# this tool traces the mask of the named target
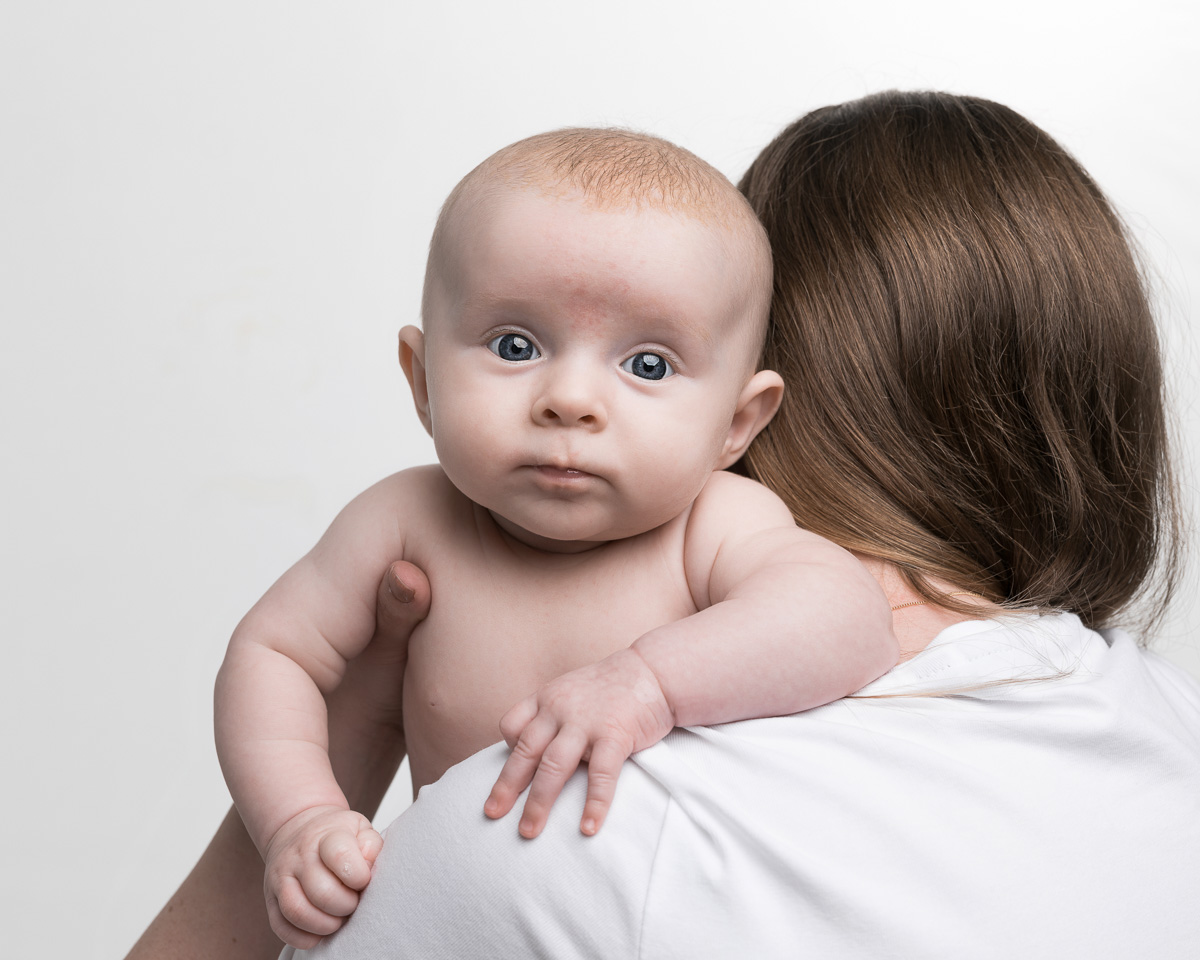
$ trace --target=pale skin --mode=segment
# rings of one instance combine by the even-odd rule
[[[378,593],[377,632],[361,656],[349,664],[343,682],[329,699],[330,756],[339,782],[354,808],[372,814],[406,750],[394,691],[402,682],[409,633],[429,608],[428,584],[416,568],[398,562],[389,568]],[[262,885],[262,862],[235,809],[231,809],[196,865],[128,954],[128,960],[275,960],[281,943],[271,930],[259,895]],[[973,617],[932,605],[906,606],[892,614],[902,660],[921,651],[933,636],[950,625]],[[864,559],[894,607],[920,599],[888,564]],[[993,616],[999,610],[981,599],[959,598],[981,608],[977,616]],[[958,588],[939,582],[938,588],[948,593]]]
[[[756,483],[724,473],[773,415],[783,388],[776,373],[754,369],[762,304],[718,228],[653,209],[598,210],[575,196],[506,188],[488,196],[450,236],[447,255],[427,300],[426,331],[402,330],[401,359],[421,419],[435,440],[441,465],[394,474],[350,502],[314,549],[277,582],[237,627],[217,683],[217,734],[220,759],[249,835],[266,862],[266,895],[273,930],[293,946],[310,947],[354,910],[381,841],[366,818],[351,810],[330,765],[325,701],[374,633],[379,571],[399,557],[427,572],[436,600],[408,644],[402,694],[403,725],[416,790],[503,734],[514,750],[487,804],[488,815],[502,816],[532,781],[519,829],[536,837],[560,788],[582,759],[590,764],[582,830],[600,829],[625,757],[659,740],[673,727],[795,712],[848,694],[893,666],[898,652],[886,599],[871,574],[843,549],[797,528],[781,501]]]

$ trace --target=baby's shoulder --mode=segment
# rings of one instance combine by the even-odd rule
[[[384,498],[404,506],[455,509],[466,499],[449,480],[444,471],[438,464],[427,464],[399,471],[378,482],[372,489],[377,489]]]
[[[789,510],[780,497],[757,481],[723,470],[713,472],[693,504],[688,523],[689,535],[708,528],[733,530],[764,526],[790,525],[794,524]]]
[[[777,495],[756,481],[724,471],[715,471],[692,506],[685,529],[683,558],[688,581],[696,597],[708,597],[708,584],[719,557],[738,557],[745,553],[737,547],[763,539],[763,535],[776,539],[790,539],[799,533],[789,509]],[[698,605],[705,606],[708,601],[697,600]]]
[[[382,479],[355,498],[342,513],[355,515],[383,528],[394,528],[403,540],[439,538],[457,525],[470,522],[472,505],[449,480],[440,466],[433,464],[405,469]]]

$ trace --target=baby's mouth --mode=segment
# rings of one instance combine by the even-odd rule
[[[582,481],[593,477],[594,475],[580,469],[572,467],[561,467],[549,464],[540,464],[535,467],[536,472],[547,479],[566,483]]]

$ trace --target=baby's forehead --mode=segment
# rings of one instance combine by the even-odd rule
[[[552,221],[555,229],[593,239],[601,250],[600,237],[623,233],[629,237],[631,247],[648,240],[658,253],[694,258],[699,250],[728,266],[727,280],[733,285],[770,283],[770,251],[758,219],[737,206],[732,209],[715,202],[675,203],[668,197],[631,197],[585,192],[572,184],[558,182],[532,183],[494,177],[458,197],[455,209],[445,219],[441,236],[431,253],[433,261],[454,274],[474,257],[487,256],[491,250],[516,241],[528,241],[545,234],[547,221]]]
[[[757,220],[747,223],[716,207],[704,208],[591,196],[569,185],[535,186],[497,182],[462,200],[445,238],[451,249],[446,251],[453,262],[489,256],[494,250],[518,243],[526,250],[537,246],[552,262],[557,254],[582,253],[599,257],[614,256],[619,260],[649,246],[655,254],[686,259],[711,258],[738,269],[729,270],[729,282],[747,279],[754,270],[754,252],[759,249]],[[625,241],[614,250],[613,237]]]

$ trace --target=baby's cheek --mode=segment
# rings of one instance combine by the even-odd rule
[[[496,453],[487,442],[488,432],[481,430],[464,429],[462,424],[448,423],[439,431],[435,426],[434,443],[440,465],[452,483],[467,497],[478,502],[481,490],[487,489],[490,469],[497,461]]]
[[[433,436],[439,459],[444,464],[451,461],[485,461],[503,446],[504,438],[512,435],[511,423],[506,424],[507,418],[498,404],[484,400],[472,401],[468,396],[458,396],[443,403],[433,422]]]
[[[643,454],[644,468],[641,473],[647,497],[662,505],[660,509],[674,516],[683,511],[698,495],[712,473],[716,460],[707,450],[699,449],[693,437],[691,443],[672,442],[659,444]]]

